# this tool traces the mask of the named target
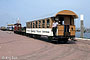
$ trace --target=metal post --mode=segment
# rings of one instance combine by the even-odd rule
[[[81,30],[81,38],[83,38],[83,37],[84,33],[83,35],[84,31],[84,26],[83,22],[84,18],[84,15],[80,15],[81,26],[79,27],[81,27],[80,32]]]

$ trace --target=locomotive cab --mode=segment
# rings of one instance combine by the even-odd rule
[[[21,24],[20,23],[16,23],[15,25],[14,23],[14,33],[19,33],[21,30]]]

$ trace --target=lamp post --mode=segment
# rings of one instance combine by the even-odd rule
[[[84,31],[84,23],[83,25],[84,15],[82,13],[80,16],[81,25],[80,28],[81,26],[80,32],[81,30],[81,34],[80,37],[83,38],[84,33],[83,35]]]

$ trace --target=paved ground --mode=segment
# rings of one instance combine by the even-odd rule
[[[78,40],[74,42],[72,41],[70,41],[66,44],[56,44],[56,42],[51,43],[47,41],[49,40],[45,38],[36,39],[20,35],[15,34],[12,32],[4,31],[0,31],[0,60],[90,60],[90,41],[84,40]]]

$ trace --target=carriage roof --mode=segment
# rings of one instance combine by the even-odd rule
[[[74,17],[75,19],[78,18],[78,15],[72,11],[68,10],[63,10],[59,12],[58,12],[55,16],[42,19],[38,19],[41,20],[52,18],[57,16],[60,15],[64,16],[65,15],[70,15]],[[38,21],[39,20],[34,20],[34,21]],[[29,22],[31,22],[30,20]],[[27,21],[27,23],[28,23],[28,22]],[[32,21],[32,22],[33,22],[33,21]]]
[[[72,11],[68,10],[63,10],[59,12],[54,16],[63,15],[70,15],[74,17],[74,18],[78,18],[77,14]]]

